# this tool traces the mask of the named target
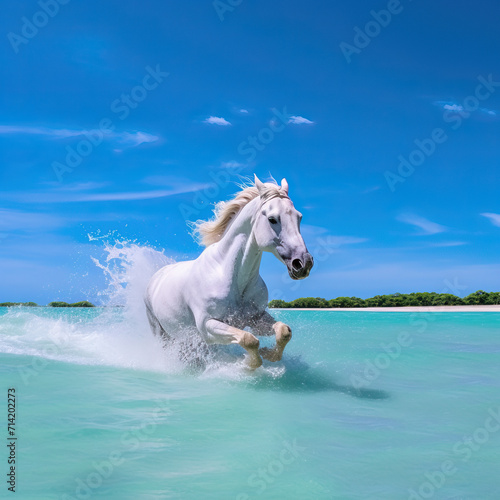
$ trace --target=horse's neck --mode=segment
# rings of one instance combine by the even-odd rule
[[[231,280],[236,282],[239,291],[242,293],[258,278],[262,254],[255,241],[252,231],[252,221],[255,211],[258,207],[258,198],[247,204],[236,217],[229,227],[221,240],[217,243],[220,256],[227,261]]]

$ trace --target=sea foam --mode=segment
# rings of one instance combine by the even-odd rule
[[[102,242],[105,253],[101,260],[90,256],[91,262],[102,271],[107,284],[104,290],[95,291],[104,307],[94,308],[35,308],[13,307],[0,317],[0,352],[37,357],[72,363],[105,365],[164,372],[178,372],[187,370],[208,377],[236,379],[250,375],[243,360],[244,352],[239,346],[207,346],[201,338],[184,339],[181,329],[175,334],[180,340],[167,343],[153,334],[148,323],[143,298],[149,280],[158,269],[176,261],[151,247],[120,239],[109,242],[105,238],[89,236],[91,240]],[[284,368],[266,364],[256,372],[276,377],[280,375]]]

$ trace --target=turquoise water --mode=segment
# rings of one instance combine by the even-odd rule
[[[241,499],[384,499],[431,498],[463,500],[499,498],[500,430],[500,313],[410,313],[303,311],[272,311],[276,317],[292,326],[294,336],[281,363],[268,363],[251,375],[241,367],[238,347],[216,353],[204,372],[188,370],[171,353],[163,350],[142,323],[133,324],[123,309],[96,309],[0,308],[0,417],[6,421],[7,388],[17,389],[17,494],[8,493],[6,482],[1,487],[0,497],[24,499]],[[2,466],[6,475],[8,449],[3,447]]]

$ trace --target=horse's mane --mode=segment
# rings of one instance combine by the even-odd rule
[[[211,220],[205,221],[200,220],[192,223],[193,234],[198,240],[200,244],[206,247],[221,240],[226,230],[230,224],[247,204],[259,196],[259,192],[254,183],[242,185],[242,190],[236,194],[233,198],[228,201],[217,203],[213,211],[214,216]],[[288,198],[288,194],[279,187],[276,183],[265,183],[264,188],[260,196],[263,203],[277,197]]]

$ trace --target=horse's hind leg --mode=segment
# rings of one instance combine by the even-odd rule
[[[147,315],[150,326],[154,334],[158,336],[164,340],[170,340],[170,337],[164,329],[156,317],[151,310],[147,302],[145,302]]]

